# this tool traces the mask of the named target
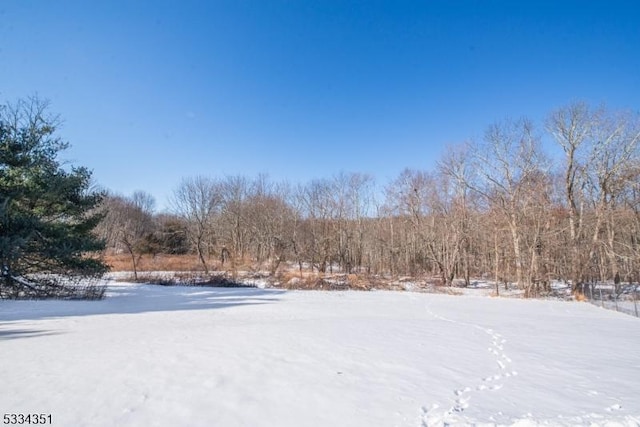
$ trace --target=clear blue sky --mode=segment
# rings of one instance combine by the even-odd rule
[[[294,183],[332,176],[341,170],[371,173],[383,184],[405,168],[430,169],[446,145],[480,137],[489,123],[508,117],[528,116],[537,122],[553,109],[577,100],[638,111],[640,99],[640,1],[632,1],[304,1],[114,1],[2,0],[0,7],[0,102],[9,101],[35,94],[52,101],[52,109],[65,120],[60,134],[73,145],[63,157],[93,170],[98,184],[126,195],[139,188],[154,194],[161,208],[182,177],[201,174],[215,176],[267,173],[274,180],[286,179]]]

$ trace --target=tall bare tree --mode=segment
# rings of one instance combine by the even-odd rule
[[[523,249],[523,216],[527,214],[531,199],[530,197],[535,191],[535,176],[546,172],[548,168],[547,161],[541,149],[540,140],[534,131],[532,123],[526,119],[508,120],[489,126],[482,144],[477,144],[473,152],[475,179],[468,181],[471,189],[484,197],[489,205],[502,215],[510,233],[515,271],[515,281],[524,288],[529,285],[527,276],[524,272],[525,256]]]
[[[209,269],[207,262],[214,244],[216,236],[214,222],[221,209],[223,200],[220,182],[201,176],[191,178],[185,178],[174,192],[172,202],[174,212],[185,220],[188,225],[188,235],[191,243],[205,272],[208,273]]]
[[[595,254],[601,240],[600,233],[608,217],[609,249],[611,269],[617,270],[614,253],[612,246],[615,235],[612,219],[612,208],[617,196],[623,190],[625,174],[637,160],[640,135],[637,117],[613,115],[603,108],[593,109],[584,103],[575,103],[553,112],[547,121],[547,129],[565,153],[564,165],[564,195],[568,216],[570,255],[570,277],[574,292],[580,292],[582,283],[587,280],[588,270],[593,264]],[[588,223],[589,213],[594,218]]]
[[[155,228],[153,213],[155,202],[151,195],[142,191],[137,191],[130,197],[111,195],[106,197],[103,201],[102,208],[106,215],[96,231],[104,238],[111,247],[121,247],[130,255],[134,277],[137,281],[138,263],[139,259],[153,235]]]
[[[240,176],[231,176],[223,180],[222,185],[223,209],[221,222],[224,228],[223,230],[226,234],[226,242],[228,242],[231,253],[231,261],[234,266],[236,259],[243,260],[246,254],[249,237],[249,229],[247,225],[247,200],[251,195],[250,181],[246,177]],[[222,260],[224,265],[225,258],[223,255]]]

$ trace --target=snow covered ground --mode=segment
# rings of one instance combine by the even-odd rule
[[[289,292],[265,289],[166,287],[111,282],[107,300],[96,302],[68,301],[0,301],[0,413],[51,413],[54,426],[337,426],[548,425],[640,426],[640,319],[581,303],[422,294],[407,292]]]

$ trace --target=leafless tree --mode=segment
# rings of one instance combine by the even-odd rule
[[[305,222],[304,228],[306,237],[304,243],[300,249],[314,268],[321,272],[325,272],[328,268],[332,269],[332,257],[336,239],[334,231],[335,207],[333,202],[332,187],[330,180],[314,180],[300,187],[297,192]]]
[[[461,270],[466,286],[470,284],[471,258],[471,238],[470,231],[472,219],[471,210],[471,196],[469,192],[469,184],[472,180],[470,168],[471,164],[467,145],[449,148],[438,163],[436,176],[437,182],[433,189],[433,211],[440,219],[440,225],[437,229],[441,251],[432,250],[432,255],[438,264],[446,284],[451,284],[457,270]]]
[[[155,202],[152,196],[142,191],[135,191],[131,197],[127,197],[111,195],[104,199],[101,209],[106,213],[102,223],[96,228],[99,235],[106,240],[110,247],[121,247],[130,255],[134,277],[137,281],[138,261],[140,256],[144,252],[155,229],[153,214]]]
[[[433,244],[434,218],[431,211],[431,207],[429,203],[435,183],[433,176],[428,172],[405,169],[386,189],[386,201],[385,208],[389,214],[397,219],[388,224],[393,227],[392,234],[393,243],[392,248],[398,256],[397,262],[401,269],[411,274],[418,274],[430,270],[427,253],[429,245]]]
[[[196,177],[184,179],[174,192],[172,202],[174,212],[185,220],[188,225],[188,235],[191,243],[205,272],[208,273],[209,269],[207,262],[214,245],[216,236],[214,222],[221,209],[223,200],[220,182],[201,176]]]
[[[471,189],[485,198],[490,207],[495,208],[495,212],[500,214],[508,227],[511,241],[515,271],[515,280],[521,287],[527,287],[530,275],[524,273],[525,257],[523,249],[523,230],[524,216],[528,214],[532,201],[531,197],[536,191],[536,176],[547,171],[548,167],[546,158],[542,152],[539,137],[535,134],[532,123],[524,118],[516,121],[509,120],[489,126],[483,142],[475,145],[473,152],[475,178],[468,182]]]
[[[232,268],[235,267],[236,259],[244,260],[248,248],[249,234],[250,231],[247,225],[247,201],[251,194],[251,188],[249,180],[245,177],[241,176],[232,176],[224,179],[221,185],[222,186],[223,208],[221,222],[223,232],[225,236],[225,240],[231,253]],[[222,260],[224,262],[224,256]]]
[[[259,265],[268,260],[270,272],[274,274],[281,262],[285,260],[291,243],[293,230],[291,226],[294,222],[295,211],[287,204],[289,189],[286,184],[272,184],[264,177],[259,177],[254,183],[252,194],[246,201],[247,221],[247,226],[250,231],[253,256]]]
[[[615,234],[613,219],[614,205],[618,196],[626,185],[625,176],[637,159],[640,135],[637,117],[613,115],[603,108],[593,109],[584,103],[574,103],[552,113],[547,122],[547,128],[565,153],[564,168],[564,192],[566,208],[568,212],[570,255],[570,277],[574,292],[579,292],[593,264],[595,255],[601,241],[601,233],[603,225],[607,226],[608,237],[606,241],[612,275],[618,274],[613,245]],[[591,215],[592,221],[588,221]]]

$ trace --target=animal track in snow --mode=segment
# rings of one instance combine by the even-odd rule
[[[471,391],[471,389],[469,387],[465,387],[464,389],[457,390],[453,393],[456,394],[458,396],[462,395],[463,393]]]
[[[495,375],[483,378],[482,377],[482,381],[490,382],[493,381],[497,380],[503,377],[501,376],[503,375],[497,374]]]
[[[499,373],[481,378],[482,382],[474,387],[467,386],[453,391],[455,397],[453,406],[448,410],[441,410],[438,405],[433,405],[430,409],[422,408],[422,414],[421,419],[423,427],[430,427],[451,424],[456,422],[457,415],[469,408],[472,392],[479,392],[498,391],[504,387],[504,378],[508,378],[519,375],[515,370],[508,370],[509,366],[513,361],[504,351],[504,345],[508,342],[503,336],[490,328],[486,328],[476,324],[469,323],[452,320],[436,314],[427,307],[427,309],[432,316],[440,320],[466,326],[469,326],[482,331],[489,335],[491,344],[487,350],[495,357],[495,361],[499,369]]]
[[[469,404],[470,396],[461,397],[463,396],[461,396],[455,400],[455,404],[452,409],[452,411],[457,412],[462,412],[469,407]]]

